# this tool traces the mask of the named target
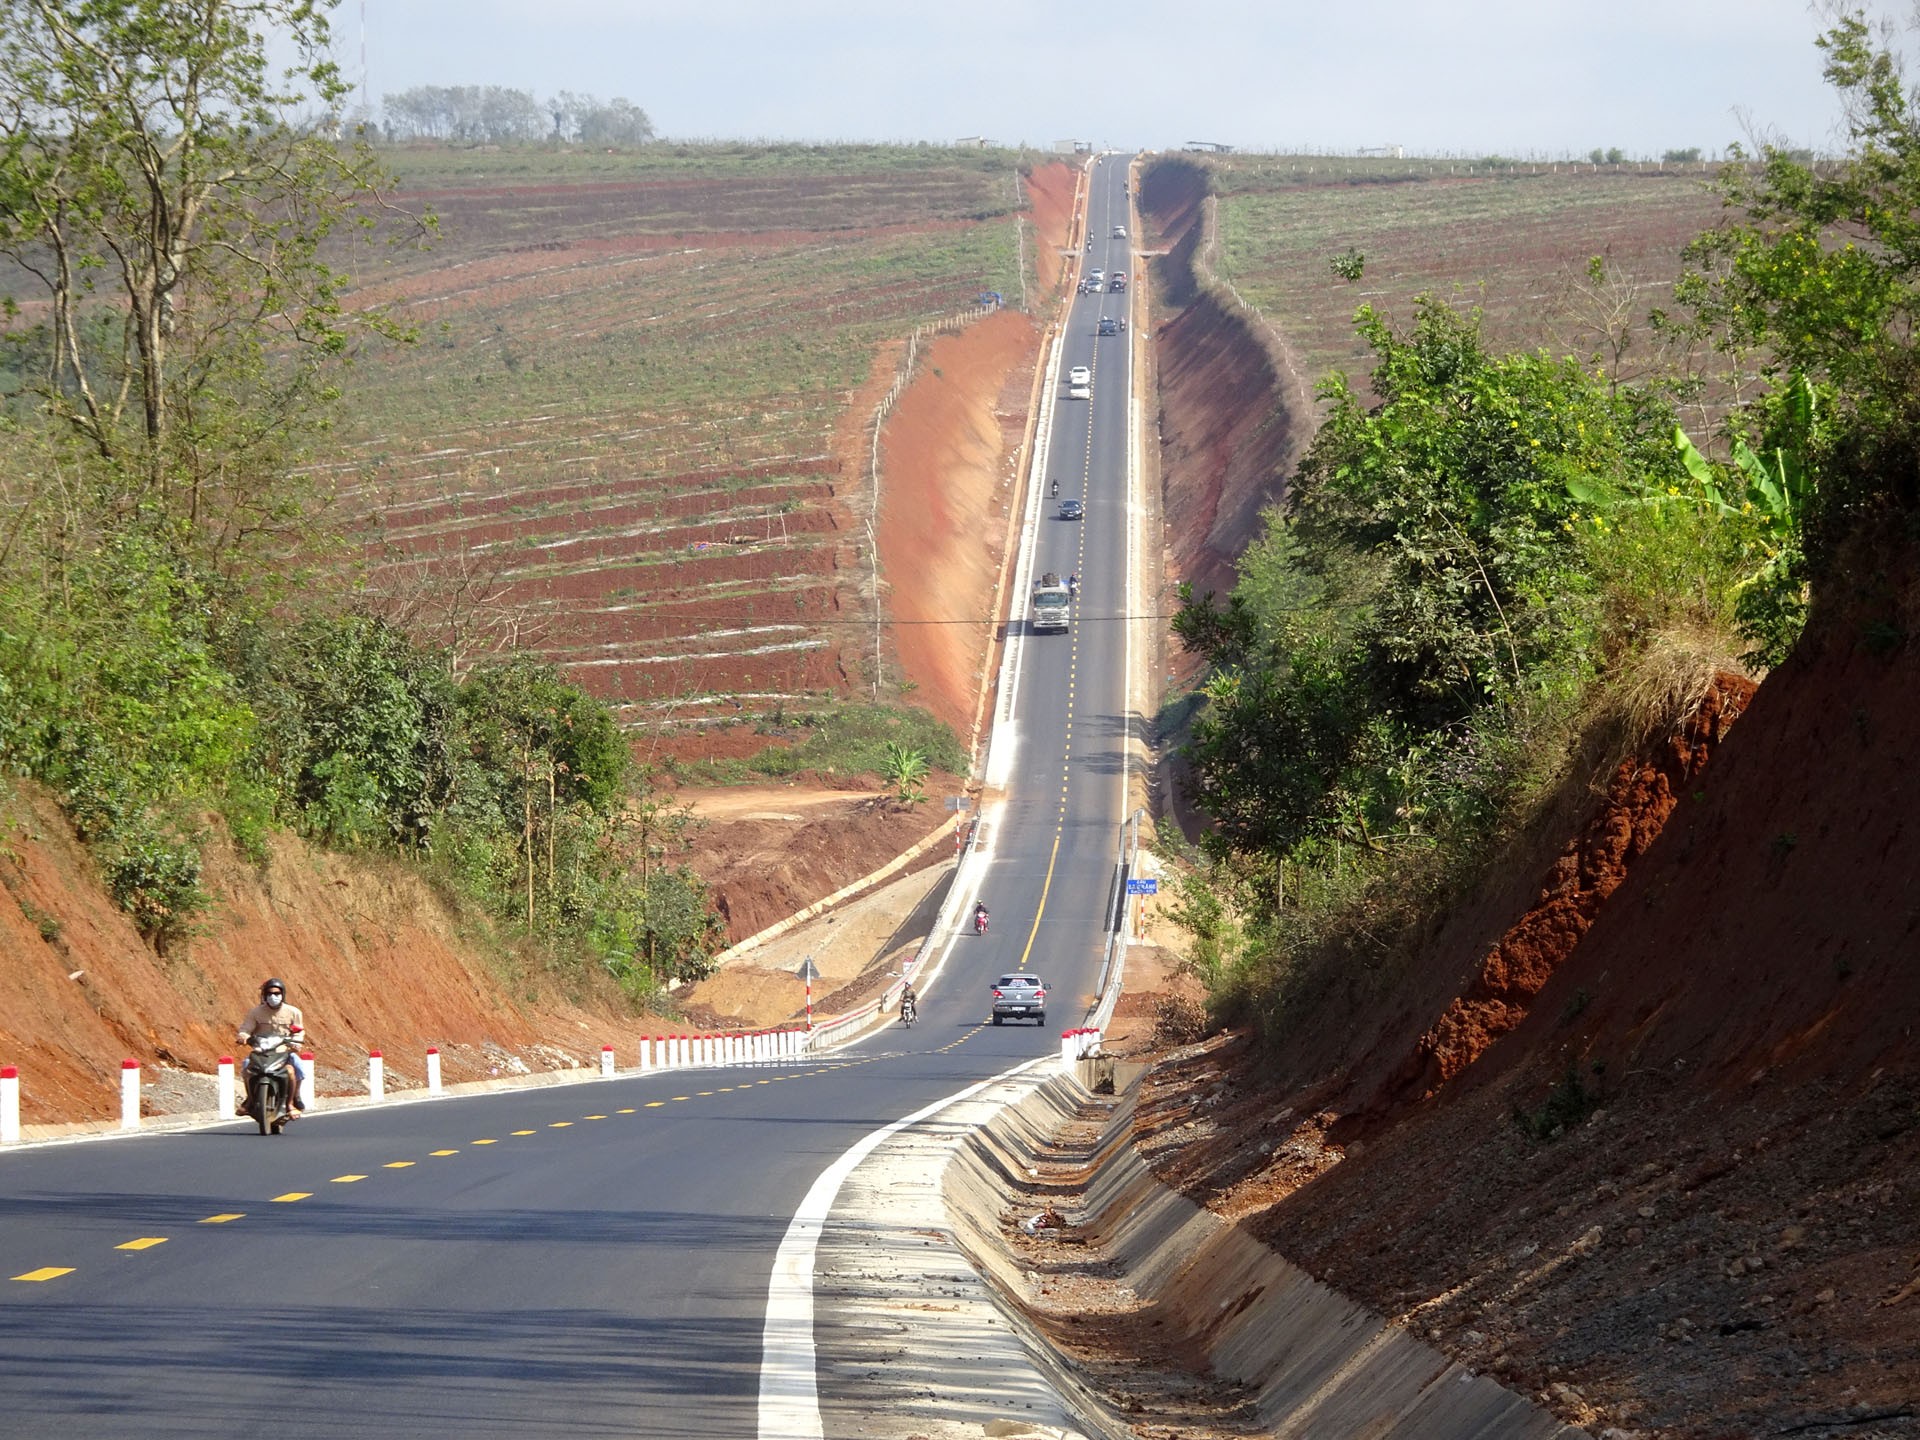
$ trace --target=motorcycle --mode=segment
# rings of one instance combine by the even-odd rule
[[[245,1113],[257,1123],[259,1135],[280,1134],[292,1116],[292,1104],[299,1079],[294,1060],[299,1042],[292,1036],[256,1035],[251,1038],[243,1073],[246,1087]]]
[[[973,915],[975,935],[983,935],[987,933],[989,923],[987,910],[977,908]]]
[[[904,1026],[909,1028],[917,1021],[917,1002],[909,996],[902,999],[900,1010],[901,1019]]]

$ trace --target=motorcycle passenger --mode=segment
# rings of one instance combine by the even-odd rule
[[[301,1009],[285,1000],[286,986],[279,978],[268,978],[260,986],[260,1003],[251,1009],[240,1023],[236,1038],[243,1044],[250,1042],[255,1036],[291,1036],[304,1034],[304,1019]],[[294,1113],[305,1109],[297,1081],[292,1087],[291,1104]],[[237,1108],[237,1114],[247,1114],[243,1095]]]

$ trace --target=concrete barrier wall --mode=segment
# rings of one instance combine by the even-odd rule
[[[1498,1383],[1475,1373],[1316,1280],[1243,1232],[1158,1182],[1130,1145],[1131,1098],[1113,1108],[1097,1141],[1073,1153],[1051,1141],[1068,1120],[1084,1118],[1095,1099],[1074,1077],[1060,1076],[1040,1086],[962,1142],[945,1180],[956,1235],[982,1271],[1009,1295],[1023,1294],[1025,1277],[997,1231],[998,1218],[1013,1206],[1074,1203],[1063,1217],[1086,1245],[1075,1250],[1110,1262],[1113,1283],[1129,1287],[1208,1356],[1216,1373],[1254,1388],[1262,1423],[1287,1440],[1580,1440],[1587,1435]],[[1028,1171],[1043,1158],[1051,1169],[1039,1182]],[[1084,1174],[1059,1168],[1079,1160]]]

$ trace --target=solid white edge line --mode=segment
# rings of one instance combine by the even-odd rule
[[[947,1097],[863,1137],[818,1177],[798,1207],[776,1252],[769,1284],[760,1373],[757,1434],[760,1440],[825,1440],[819,1404],[814,1336],[814,1270],[818,1244],[832,1206],[846,1178],[880,1144],[893,1135],[1038,1065],[1049,1063],[1054,1057],[1043,1055]]]

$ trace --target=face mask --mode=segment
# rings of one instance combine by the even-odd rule
[[[270,1009],[277,1009],[282,1006],[284,998],[282,994],[276,993],[269,993],[266,997],[266,1003]]]

